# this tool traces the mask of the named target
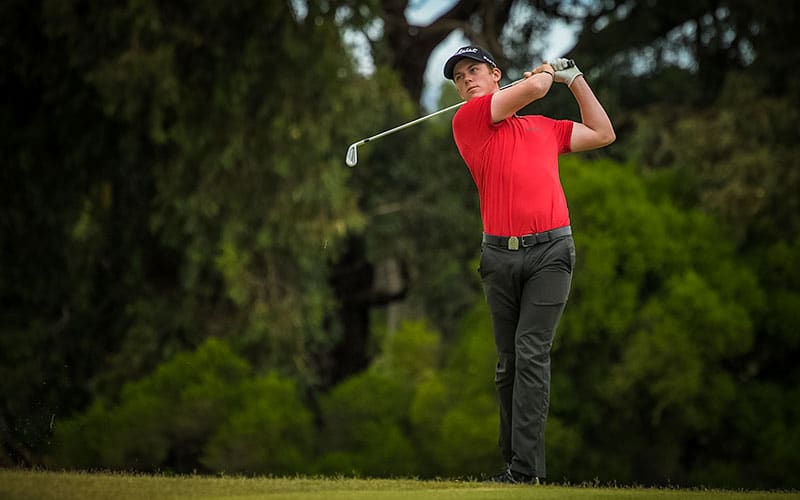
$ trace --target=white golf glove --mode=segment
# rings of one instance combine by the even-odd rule
[[[565,83],[568,87],[572,84],[576,77],[583,74],[575,64],[568,59],[564,58],[559,58],[549,62],[555,71],[554,80],[557,82]]]

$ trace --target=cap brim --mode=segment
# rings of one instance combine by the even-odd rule
[[[453,80],[453,75],[455,66],[460,60],[465,59],[470,59],[481,62],[486,63],[486,61],[481,57],[477,55],[473,54],[466,53],[464,54],[458,54],[450,57],[445,64],[444,69],[444,76],[448,79]]]

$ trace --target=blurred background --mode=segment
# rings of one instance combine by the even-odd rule
[[[481,227],[476,189],[451,139],[450,116],[437,118],[359,148],[359,164],[352,170],[343,163],[348,145],[460,99],[440,73],[444,59],[462,43],[478,43],[494,53],[508,82],[547,57],[573,57],[613,119],[619,139],[599,152],[562,156],[561,175],[570,207],[578,256],[572,292],[554,347],[552,400],[547,430],[549,479],[556,482],[768,488],[800,488],[800,331],[800,85],[796,3],[746,0],[524,0],[130,1],[7,0],[0,4],[0,248],[0,466],[11,467],[245,474],[352,474],[364,476],[473,477],[500,469],[493,373],[496,355],[477,271]],[[577,105],[561,84],[523,112],[579,120]]]

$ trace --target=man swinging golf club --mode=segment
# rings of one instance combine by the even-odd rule
[[[551,345],[570,290],[575,254],[567,205],[558,174],[558,155],[565,153],[589,150],[607,145],[615,140],[615,132],[608,116],[579,70],[570,59],[558,59],[526,72],[521,83],[501,89],[498,84],[502,74],[491,54],[476,45],[459,48],[444,65],[444,76],[453,81],[460,95],[466,102],[455,114],[452,124],[456,145],[477,186],[484,232],[479,271],[490,311],[498,358],[495,379],[500,409],[499,447],[508,468],[493,478],[493,482],[537,484],[546,475],[544,434],[549,405]],[[520,109],[546,95],[554,82],[567,84],[580,109],[581,121],[557,120],[537,115],[517,116]]]

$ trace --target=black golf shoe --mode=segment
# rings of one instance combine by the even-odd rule
[[[539,481],[538,477],[529,475],[514,471],[508,468],[501,473],[486,480],[486,482],[508,484],[519,484],[538,485]]]

